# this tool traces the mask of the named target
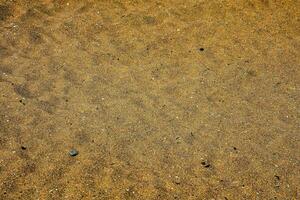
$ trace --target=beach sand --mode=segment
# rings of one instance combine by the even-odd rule
[[[0,199],[7,200],[113,199],[124,200],[134,199],[143,200],[295,200],[300,199],[300,14],[300,2],[295,0],[250,0],[244,1],[222,0],[167,0],[163,1],[145,0],[88,0],[46,0],[34,1],[0,0]],[[77,151],[72,157],[69,153],[72,149]]]

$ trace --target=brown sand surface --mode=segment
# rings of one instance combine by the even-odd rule
[[[300,200],[300,0],[294,0],[84,0],[0,0],[0,200],[61,200],[93,199],[144,200]],[[80,153],[72,158],[68,153],[74,147]]]

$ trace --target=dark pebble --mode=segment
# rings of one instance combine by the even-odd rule
[[[200,163],[206,168],[210,168],[212,166],[210,164],[204,161]]]
[[[75,149],[73,149],[69,151],[69,155],[73,157],[78,155],[79,152]]]
[[[28,149],[24,146],[21,146],[22,151],[23,150],[24,150]]]

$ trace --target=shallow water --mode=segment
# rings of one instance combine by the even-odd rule
[[[300,6],[299,2],[290,0],[282,1],[261,0],[239,1],[182,0],[150,1],[135,0],[129,1],[106,0],[102,1],[60,1],[54,0],[32,1],[0,1],[0,199],[73,199],[179,199],[236,200],[243,199],[282,200],[299,199],[300,171],[300,115],[299,111],[300,99]],[[79,154],[73,157],[69,155],[71,149],[77,150]]]

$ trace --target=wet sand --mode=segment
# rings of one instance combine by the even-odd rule
[[[59,1],[55,0],[32,1],[0,0],[0,199],[6,200],[113,199],[165,200],[169,199],[192,200],[295,200],[300,198],[300,3],[295,0],[251,0],[247,1],[175,0],[158,1],[148,0]],[[69,151],[74,148],[80,153],[70,157]]]

